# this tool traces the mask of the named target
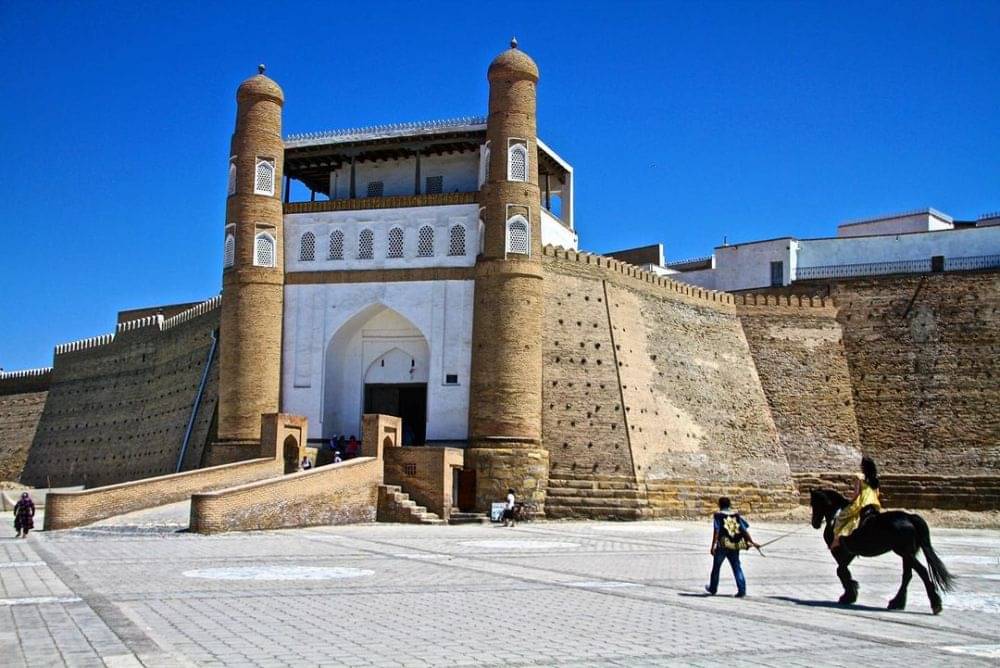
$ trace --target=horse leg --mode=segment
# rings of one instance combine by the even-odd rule
[[[859,584],[853,580],[848,565],[853,558],[850,554],[842,560],[838,558],[838,565],[837,574],[844,588],[844,593],[839,599],[839,603],[844,604],[852,604],[856,602],[858,595]]]
[[[924,583],[927,593],[933,614],[938,615],[942,610],[942,602],[939,594],[925,567],[914,557],[912,559],[912,567]]]
[[[912,577],[913,564],[915,560],[912,556],[901,555],[903,563],[903,571],[901,585],[899,590],[895,597],[889,601],[887,608],[890,610],[901,610],[905,609],[907,593],[907,589]]]

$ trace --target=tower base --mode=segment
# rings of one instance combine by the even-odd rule
[[[543,516],[548,481],[549,463],[548,451],[539,447],[537,442],[527,442],[507,439],[497,442],[485,439],[476,441],[465,453],[465,467],[476,471],[476,509],[481,512],[490,512],[491,503],[505,501],[509,489],[513,489],[519,501],[535,504],[534,515]]]

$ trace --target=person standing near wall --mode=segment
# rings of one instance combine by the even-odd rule
[[[719,511],[713,514],[713,534],[710,552],[713,557],[713,565],[710,577],[710,583],[704,588],[711,596],[717,593],[720,572],[723,561],[729,560],[737,586],[736,598],[743,598],[746,594],[746,584],[740,561],[740,551],[752,547],[760,547],[752,538],[748,531],[749,524],[732,508],[730,499],[722,496],[718,501]]]
[[[35,512],[35,507],[29,493],[25,491],[21,495],[13,510],[14,516],[14,527],[17,532],[17,538],[26,538],[29,531],[34,528],[33,519]]]

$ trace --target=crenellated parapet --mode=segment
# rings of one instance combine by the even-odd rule
[[[33,392],[42,392],[48,389],[51,381],[52,367],[46,367],[9,371],[0,371],[0,396]]]
[[[60,344],[55,347],[55,355],[59,355],[91,349],[110,344],[115,340],[115,333],[110,333]]]
[[[157,331],[162,330],[164,319],[162,315],[158,314],[118,323],[116,327],[116,336],[132,332],[153,328]]]
[[[198,304],[193,307],[164,320],[160,329],[166,330],[189,321],[220,307],[221,305],[221,294],[213,297]]]

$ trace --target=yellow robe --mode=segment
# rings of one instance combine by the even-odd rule
[[[859,526],[860,512],[865,506],[873,505],[881,511],[881,506],[877,489],[871,488],[865,481],[861,479],[859,493],[853,501],[838,514],[834,526],[834,535],[843,537],[850,534]]]

